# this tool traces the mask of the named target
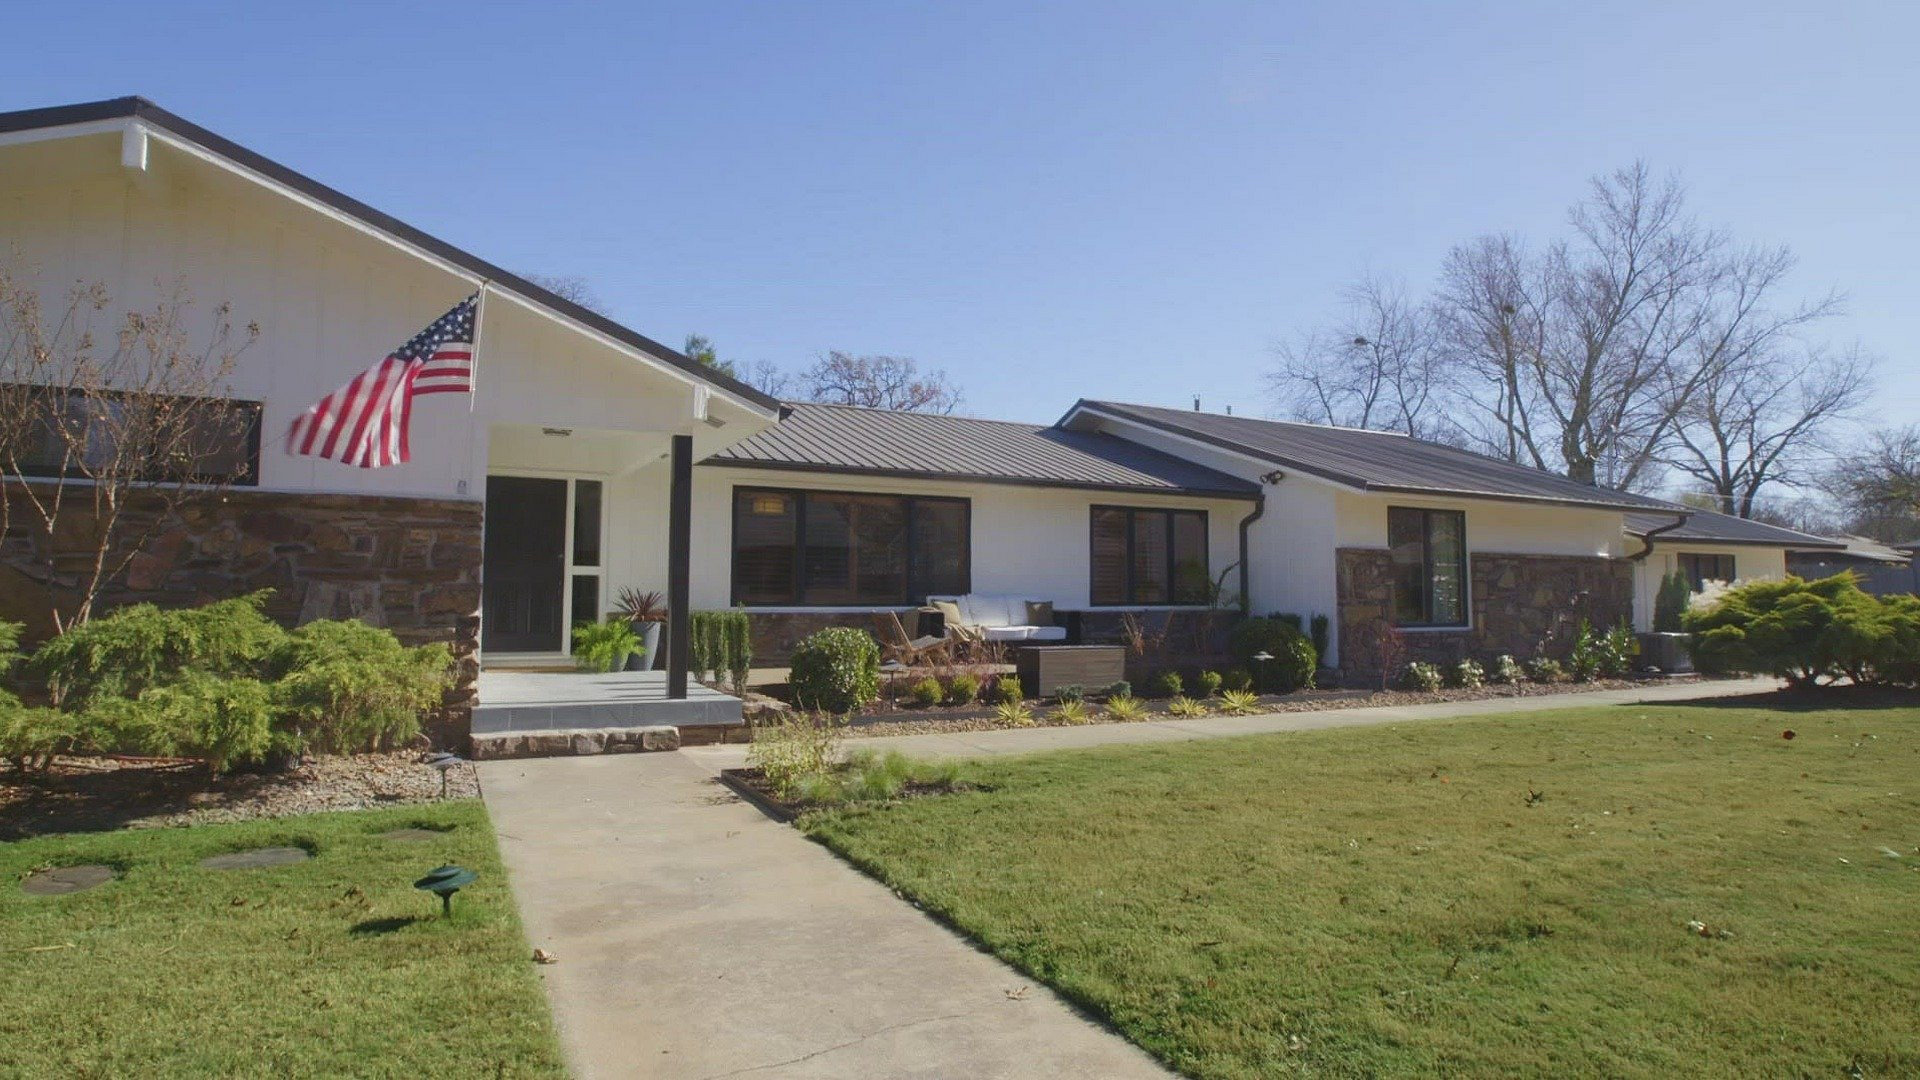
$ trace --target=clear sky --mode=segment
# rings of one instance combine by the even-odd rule
[[[724,3],[590,5],[462,3],[419,12],[396,5],[159,5],[148,3],[27,4],[10,13],[0,110],[137,94],[512,269],[585,276],[621,321],[670,344],[703,332],[730,358],[799,367],[824,349],[905,354],[956,377],[972,414],[1050,422],[1079,395],[1266,412],[1261,383],[1275,341],[1327,313],[1341,284],[1366,271],[1426,284],[1449,244],[1489,230],[1552,231],[1589,176],[1642,158],[1690,183],[1696,210],[1747,240],[1788,243],[1802,256],[1796,287],[1847,292],[1850,312],[1830,333],[1882,355],[1880,422],[1920,422],[1920,320],[1914,277],[1920,245],[1920,5],[1712,3],[1515,4]]]

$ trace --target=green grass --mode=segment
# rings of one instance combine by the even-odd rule
[[[485,810],[476,801],[363,812],[321,814],[236,824],[42,837],[0,846],[0,1076],[558,1076],[563,1070],[544,997],[529,958]],[[17,886],[34,868],[91,862],[117,866],[119,878],[91,891],[55,897],[28,896]],[[315,857],[293,866],[216,872],[195,865],[201,858],[247,847],[305,846]],[[410,887],[424,872],[448,861],[479,871],[478,881],[455,897],[453,919],[440,920],[438,899]],[[415,825],[449,830],[443,839],[409,842],[378,838],[379,831]]]
[[[1351,1075],[1848,1076],[1920,1075],[1920,708],[1824,711],[1632,706],[1047,755],[982,764],[983,791],[807,816],[801,825],[860,866],[1192,1076]],[[1696,919],[1732,935],[1703,938],[1685,927]]]

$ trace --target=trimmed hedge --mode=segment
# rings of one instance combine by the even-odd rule
[[[1920,598],[1909,596],[1877,597],[1861,590],[1851,571],[1811,581],[1795,577],[1753,582],[1726,590],[1712,603],[1688,612],[1683,623],[1694,635],[1693,656],[1701,671],[1776,675],[1798,689],[1845,677],[1857,683],[1920,684]]]
[[[848,713],[878,699],[879,648],[872,636],[861,630],[848,627],[830,627],[815,632],[798,642],[790,656],[790,688],[793,704],[802,708],[836,714]]]

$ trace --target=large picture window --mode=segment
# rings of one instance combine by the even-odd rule
[[[1705,583],[1710,581],[1731,582],[1737,579],[1735,557],[1731,554],[1679,553],[1678,564],[1680,571],[1686,575],[1694,592],[1701,591]]]
[[[931,595],[959,595],[970,591],[970,502],[964,499],[736,487],[733,508],[733,603],[753,605],[831,606],[885,605],[902,607]]]
[[[1208,521],[1204,511],[1095,506],[1091,512],[1091,549],[1090,600],[1095,605],[1118,606],[1133,605],[1200,604],[1208,602],[1212,584],[1208,562]]]
[[[1467,625],[1467,558],[1463,511],[1390,507],[1388,511],[1388,536],[1393,573],[1392,621],[1401,626],[1458,627]]]
[[[261,410],[258,402],[149,396],[103,391],[68,390],[63,393],[21,384],[0,385],[0,408],[22,408],[40,415],[22,441],[19,473],[26,478],[88,477],[109,466],[123,450],[114,443],[120,435],[169,432],[164,445],[125,446],[125,466],[133,477],[143,481],[258,484]],[[175,422],[143,423],[134,410],[165,408],[184,401],[194,409],[195,424],[189,432]]]

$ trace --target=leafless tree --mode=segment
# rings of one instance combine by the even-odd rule
[[[950,382],[945,372],[937,369],[921,374],[916,362],[910,358],[881,355],[856,355],[833,351],[820,358],[797,378],[802,396],[811,401],[946,414],[952,413],[962,401],[962,392]]]
[[[1745,352],[1712,369],[1688,398],[1680,402],[1674,439],[1661,458],[1713,497],[1716,511],[1753,518],[1758,500],[1771,485],[1800,488],[1818,479],[1818,455],[1834,452],[1833,426],[1853,413],[1866,397],[1872,365],[1856,351],[1835,355],[1797,349]]]
[[[1426,307],[1410,301],[1399,286],[1370,277],[1345,290],[1342,316],[1329,327],[1308,331],[1295,343],[1278,347],[1279,367],[1267,377],[1269,388],[1286,412],[1298,419],[1341,426],[1399,431],[1416,436],[1440,434],[1445,425],[1442,404],[1446,390],[1445,369],[1437,344],[1432,314]]]
[[[557,296],[603,316],[611,317],[605,301],[596,292],[585,277],[577,275],[555,275],[536,273],[521,273],[521,278]]]
[[[38,569],[54,598],[52,620],[56,631],[89,620],[103,587],[123,573],[140,549],[192,502],[216,498],[235,477],[232,472],[205,473],[204,463],[243,444],[254,417],[232,407],[229,380],[239,356],[260,334],[255,324],[236,337],[227,304],[213,308],[203,344],[193,344],[193,302],[178,288],[150,309],[123,312],[103,341],[92,331],[112,303],[104,284],[83,282],[66,291],[56,318],[45,317],[40,286],[23,272],[0,268],[0,416],[0,480],[9,517],[17,508],[37,532]],[[63,591],[73,597],[70,607],[58,602]]]
[[[1857,459],[1835,473],[1833,480],[1845,499],[1858,511],[1909,516],[1920,515],[1920,425],[1908,425],[1903,427],[1878,430],[1870,434]]]
[[[1676,180],[1656,181],[1643,163],[1594,180],[1589,195],[1568,213],[1572,235],[1533,255],[1514,237],[1483,238],[1455,249],[1448,257],[1437,305],[1448,348],[1475,380],[1467,398],[1480,421],[1479,442],[1497,453],[1586,482],[1625,487],[1644,486],[1657,475],[1663,452],[1674,438],[1683,410],[1705,383],[1754,355],[1768,354],[1799,329],[1838,310],[1834,296],[1779,310],[1774,303],[1794,260],[1785,248],[1739,248],[1724,232],[1703,226],[1686,212],[1684,190]]]

